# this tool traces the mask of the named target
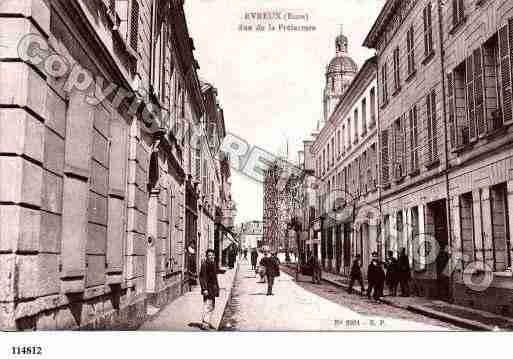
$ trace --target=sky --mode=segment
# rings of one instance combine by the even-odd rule
[[[322,116],[322,96],[325,80],[325,67],[335,55],[335,38],[340,31],[340,24],[349,40],[349,53],[360,67],[366,59],[373,55],[375,51],[364,48],[362,44],[383,5],[383,0],[258,0],[186,0],[185,8],[190,35],[194,40],[196,50],[194,54],[200,65],[199,76],[214,85],[218,90],[219,103],[223,108],[227,131],[242,138],[252,145],[260,147],[276,155],[285,155],[289,143],[289,159],[297,164],[297,153],[303,146],[302,141],[310,136]],[[263,186],[232,169],[232,197],[237,203],[237,223],[254,220],[262,220],[263,204]],[[315,31],[240,31],[239,24],[248,24],[244,17],[247,12],[276,11],[308,15],[306,20],[295,20],[249,21],[255,24],[278,24],[311,25],[316,27]]]

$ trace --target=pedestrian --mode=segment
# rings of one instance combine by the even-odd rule
[[[267,281],[267,296],[273,295],[272,289],[273,291],[274,278],[280,275],[279,262],[276,253],[266,252],[264,257],[261,262],[265,269],[265,273]]]
[[[368,279],[368,284],[367,295],[370,299],[372,293],[374,300],[378,301],[383,294],[383,288],[385,280],[385,273],[380,262],[379,261],[377,252],[373,252],[371,261],[368,267],[367,277]]]
[[[211,329],[215,329],[211,323],[212,314],[215,308],[215,298],[219,296],[219,286],[217,276],[217,268],[214,259],[214,250],[209,248],[206,252],[206,258],[202,261],[199,278],[203,300],[203,312],[201,328],[205,330]]]
[[[257,282],[260,283],[265,283],[266,281],[266,269],[265,264],[266,252],[264,252],[262,257],[259,262],[258,273],[260,277],[260,280]]]
[[[236,262],[237,252],[237,247],[234,245],[236,244],[232,244],[230,249],[228,253],[228,260],[229,268],[232,269],[234,268],[235,260]]]
[[[362,263],[361,262],[361,257],[358,253],[354,259],[351,267],[350,276],[350,281],[348,291],[351,295],[353,288],[353,286],[356,280],[360,285],[361,287],[361,293],[363,296],[365,292],[365,288],[363,282],[363,278],[361,270]]]
[[[398,277],[400,285],[401,291],[401,296],[405,297],[409,297],[409,281],[411,277],[409,259],[405,248],[402,248],[397,264],[398,272]]]
[[[312,283],[316,283],[320,284],[321,282],[321,276],[322,272],[317,257],[311,253],[309,261],[310,267],[312,271]]]
[[[386,273],[386,283],[388,287],[390,296],[397,296],[398,276],[398,263],[397,259],[393,256],[393,251],[389,250],[387,253],[387,258],[385,263]]]
[[[245,248],[243,251],[243,256],[244,260],[247,260],[247,254],[248,250]]]
[[[252,268],[252,270],[256,270],[257,259],[258,257],[258,253],[256,249],[252,249],[250,256]]]

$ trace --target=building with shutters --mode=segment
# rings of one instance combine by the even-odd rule
[[[214,224],[209,222],[203,235],[200,213],[208,213],[211,220],[216,205],[221,206],[217,195],[222,182],[211,161],[209,192],[202,191],[194,175],[194,136],[208,108],[197,73],[198,65],[193,55],[194,44],[189,35],[182,1],[121,0],[97,1],[74,0],[70,1],[21,0],[0,2],[2,43],[0,57],[0,235],[0,329],[134,328],[150,313],[186,291],[205,247],[213,247]],[[216,123],[215,148],[224,134],[224,119],[219,115],[211,121]]]
[[[513,115],[511,101],[512,62],[510,57],[513,43],[513,4],[509,1],[456,0],[452,1],[388,1],[384,6],[363,45],[376,49],[378,58],[380,177],[382,217],[385,250],[405,247],[410,255],[413,272],[412,286],[415,294],[428,296],[509,316],[513,315],[513,307],[508,299],[513,291],[511,268],[511,237],[510,233],[513,203],[510,178],[512,147],[510,123]],[[423,243],[428,237],[434,239],[437,248],[446,248],[450,256],[441,251],[432,261],[423,260]],[[484,283],[488,278],[490,283],[479,289],[468,283]],[[412,260],[416,254],[420,260]]]
[[[377,177],[377,105],[376,58],[372,57],[366,61],[345,91],[325,125],[315,137],[313,142],[306,142],[304,151],[310,153],[305,162],[305,168],[313,170],[318,180],[317,187],[317,202],[311,211],[314,222],[309,234],[312,239],[319,239],[320,249],[318,253],[324,269],[335,273],[348,274],[353,258],[358,254],[362,256],[364,266],[368,261],[371,252],[377,250],[376,227],[373,222],[379,215]],[[357,218],[362,219],[361,223],[356,223]],[[315,226],[316,220],[320,224]]]

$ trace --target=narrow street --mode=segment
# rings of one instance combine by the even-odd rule
[[[231,299],[226,308],[221,324],[221,330],[256,331],[379,331],[387,330],[400,331],[437,331],[462,330],[453,325],[410,312],[406,310],[375,302],[357,295],[351,295],[339,288],[327,283],[319,284],[313,284],[307,281],[308,277],[303,277],[304,281],[297,283],[293,277],[282,271],[280,277],[276,278],[273,296],[266,296],[267,284],[257,283],[258,279],[247,262],[241,261],[239,270],[235,280]]]

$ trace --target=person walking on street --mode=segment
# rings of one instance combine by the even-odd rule
[[[398,274],[401,291],[401,296],[405,297],[409,297],[409,281],[411,277],[409,259],[405,248],[401,248],[401,253],[399,257],[397,265],[398,269]]]
[[[214,259],[214,250],[208,249],[206,252],[206,258],[202,262],[199,277],[202,295],[203,297],[203,311],[201,328],[205,330],[211,329],[215,329],[211,323],[212,314],[215,308],[215,298],[219,296],[219,287],[217,275],[217,268]]]
[[[258,257],[258,253],[256,249],[253,249],[251,252],[250,256],[252,268],[252,270],[256,270],[257,259]]]
[[[352,265],[350,273],[350,281],[348,291],[351,295],[353,288],[353,286],[356,280],[360,285],[361,287],[361,293],[363,296],[365,292],[365,288],[363,282],[363,278],[361,270],[361,258],[359,254],[357,254],[352,264]]]
[[[393,256],[393,251],[387,251],[387,258],[385,263],[386,273],[386,283],[388,287],[390,296],[397,296],[398,274],[398,263],[397,259]]]
[[[244,260],[247,260],[247,254],[248,250],[245,248],[243,251],[243,256]]]
[[[279,263],[278,259],[274,253],[267,252],[261,262],[265,268],[266,274],[265,274],[267,281],[268,286],[267,287],[267,296],[273,295],[272,290],[273,290],[274,278],[280,275]]]
[[[385,278],[385,274],[380,262],[379,261],[377,252],[373,252],[371,261],[368,267],[368,271],[367,275],[368,279],[368,284],[367,295],[370,299],[372,291],[374,300],[378,301],[383,294],[383,289]]]
[[[260,280],[257,282],[260,283],[265,283],[266,281],[266,269],[265,264],[266,252],[264,252],[262,257],[259,262],[258,273],[260,277]]]
[[[318,261],[316,257],[312,254],[310,256],[309,263],[312,270],[312,283],[316,283],[320,284],[321,282],[321,269]]]

